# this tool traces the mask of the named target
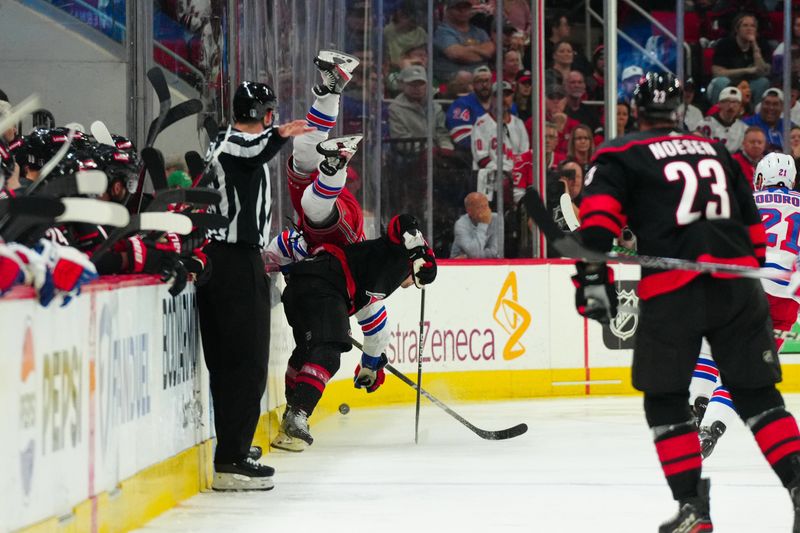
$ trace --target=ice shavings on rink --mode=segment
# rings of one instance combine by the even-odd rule
[[[355,409],[311,426],[316,443],[302,454],[272,452],[263,460],[277,469],[274,491],[259,493],[204,493],[189,499],[140,530],[150,532],[378,531],[385,532],[640,532],[653,531],[677,510],[664,480],[645,421],[640,398],[584,398],[455,405],[451,406],[477,426],[496,430],[526,421],[530,432],[511,441],[483,441],[437,408],[423,403],[420,445],[413,445],[414,406],[378,409]],[[790,532],[792,519],[790,499],[759,451],[749,431],[740,422],[730,427],[704,466],[704,473],[712,478],[711,513],[716,531],[723,533]],[[787,407],[800,414],[800,395],[786,395]]]

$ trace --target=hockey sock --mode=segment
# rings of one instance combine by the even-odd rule
[[[295,379],[295,386],[291,406],[303,410],[308,416],[312,414],[324,391],[328,381],[339,369],[341,352],[331,345],[320,345],[314,347],[308,362],[303,365]]]
[[[697,361],[692,377],[689,388],[689,404],[693,406],[697,397],[710,398],[717,385],[719,378],[719,370],[708,352],[704,352],[701,348],[701,353]],[[702,346],[706,347],[705,340]]]
[[[316,170],[322,157],[316,150],[316,145],[328,138],[330,130],[335,126],[338,114],[340,96],[333,94],[328,94],[316,97],[314,104],[309,109],[306,116],[307,124],[316,130],[293,139],[293,169],[300,173],[309,174]]]
[[[701,425],[705,427],[710,427],[716,421],[722,422],[727,428],[737,416],[736,410],[732,400],[731,395],[727,388],[723,387],[718,387],[713,393],[710,400]]]
[[[347,177],[347,172],[346,167],[339,170],[332,169],[334,172],[331,176],[322,171],[319,172],[310,187],[306,188],[301,199],[301,203],[305,217],[314,225],[321,226],[330,220],[336,201],[344,187]],[[321,170],[325,165],[320,165]]]
[[[296,384],[296,379],[298,374],[298,370],[287,365],[287,368],[285,374],[285,396],[287,404],[291,404],[294,391]]]
[[[697,488],[701,475],[702,460],[698,432],[689,412],[688,393],[677,393],[673,394],[645,394],[644,404],[647,421],[653,432],[656,449],[662,468],[675,500],[679,501],[697,496]]]
[[[784,486],[788,486],[798,475],[794,468],[793,464],[800,453],[800,435],[796,421],[793,416],[782,407],[777,407],[760,415],[748,423],[762,452]]]

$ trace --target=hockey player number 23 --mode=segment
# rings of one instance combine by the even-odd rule
[[[724,169],[718,160],[712,159],[703,159],[696,166],[684,161],[677,161],[669,163],[664,169],[664,173],[668,181],[673,182],[684,180],[684,187],[676,214],[676,220],[679,225],[688,225],[703,217],[703,210],[694,210],[695,201],[698,191],[699,179],[712,179],[711,192],[716,198],[707,201],[705,207],[705,219],[725,219],[730,217],[730,203]]]

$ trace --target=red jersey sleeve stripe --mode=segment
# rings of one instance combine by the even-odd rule
[[[617,222],[620,227],[624,226],[627,220],[622,211],[622,207],[618,200],[612,196],[603,194],[586,197],[581,201],[580,215],[582,220],[594,212],[602,212]]]
[[[621,227],[616,221],[609,217],[604,213],[592,213],[587,216],[581,216],[581,228],[583,229],[591,227],[599,227],[607,230],[612,233],[614,237],[618,236],[621,231]]]

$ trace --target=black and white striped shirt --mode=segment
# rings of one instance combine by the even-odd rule
[[[258,134],[250,134],[234,129],[220,132],[215,142],[209,148],[209,155],[212,159],[208,172],[212,173],[211,186],[221,192],[222,196],[218,211],[231,222],[227,229],[210,231],[208,235],[211,240],[254,245],[265,248],[268,243],[272,208],[272,203],[268,164],[287,140],[279,135],[276,128],[271,127]]]

